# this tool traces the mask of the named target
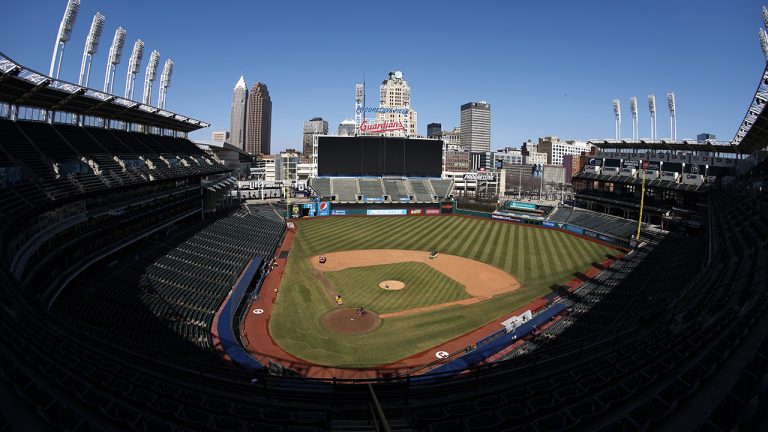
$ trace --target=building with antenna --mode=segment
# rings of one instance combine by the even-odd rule
[[[268,89],[266,84],[257,81],[252,87],[248,97],[246,119],[245,146],[244,150],[248,153],[254,155],[271,153],[271,124],[272,104]]]
[[[242,75],[233,89],[233,95],[231,107],[231,139],[230,143],[234,146],[244,150],[245,139],[247,103],[248,99],[248,88]]]

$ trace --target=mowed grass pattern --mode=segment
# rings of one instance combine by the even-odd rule
[[[351,307],[363,306],[380,314],[394,312],[470,298],[461,284],[423,263],[410,262],[352,268],[324,274],[331,281],[336,289],[343,297],[345,304]],[[385,280],[397,280],[405,283],[406,288],[401,290],[386,290],[379,287],[379,282]]]
[[[553,285],[565,282],[580,272],[616,253],[614,249],[561,232],[495,221],[451,216],[415,217],[348,217],[301,220],[297,222],[298,231],[290,256],[270,324],[271,335],[285,350],[297,356],[319,364],[368,366],[396,361],[428,349],[501,317],[550,291]],[[335,306],[319,282],[313,278],[308,258],[315,255],[344,250],[377,249],[403,249],[427,251],[434,247],[443,253],[474,259],[495,266],[516,277],[524,285],[516,291],[495,297],[491,300],[464,306],[455,306],[425,313],[384,319],[379,329],[370,333],[351,336],[333,333],[323,327],[319,317]]]

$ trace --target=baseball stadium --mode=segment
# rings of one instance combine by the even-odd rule
[[[737,431],[768,430],[768,152],[768,68],[754,72],[758,87],[732,141],[598,140],[573,174],[574,200],[533,202],[507,193],[524,173],[500,168],[472,175],[474,191],[496,191],[492,208],[469,207],[456,198],[470,187],[443,173],[442,140],[371,135],[317,136],[317,169],[300,196],[286,192],[280,201],[244,199],[234,172],[217,153],[190,140],[189,134],[210,124],[148,104],[114,94],[107,78],[104,91],[60,79],[52,73],[37,72],[0,52],[0,424],[0,431],[233,431],[315,432],[324,431]],[[80,3],[69,0],[56,47],[62,49]],[[760,30],[767,57],[768,36]]]

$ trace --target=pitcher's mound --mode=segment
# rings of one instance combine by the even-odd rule
[[[322,323],[328,329],[335,332],[346,334],[356,334],[369,332],[379,327],[381,321],[377,313],[366,310],[362,316],[358,316],[356,312],[356,308],[338,308],[326,313],[322,317]]]
[[[405,284],[403,282],[395,280],[387,280],[379,283],[379,287],[386,290],[400,290],[405,288]]]

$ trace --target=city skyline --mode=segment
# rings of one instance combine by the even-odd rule
[[[459,106],[471,100],[486,100],[494,106],[491,150],[550,135],[582,140],[614,137],[612,99],[620,98],[626,119],[631,95],[643,102],[650,93],[662,100],[668,91],[677,94],[677,138],[693,138],[701,132],[715,134],[721,140],[731,140],[747,108],[765,61],[755,34],[759,27],[761,2],[646,2],[635,4],[605,4],[598,1],[559,5],[554,14],[550,5],[498,5],[469,11],[444,1],[438,11],[431,5],[417,5],[401,20],[409,43],[372,55],[369,39],[356,37],[355,19],[379,11],[374,5],[334,5],[311,14],[286,5],[264,5],[264,32],[282,35],[266,44],[260,42],[259,56],[244,55],[254,40],[244,26],[255,7],[246,2],[232,2],[208,9],[180,7],[177,1],[150,6],[158,13],[140,13],[151,4],[83,0],[62,67],[61,79],[76,83],[81,49],[91,18],[98,11],[106,17],[101,50],[95,54],[91,84],[101,82],[110,36],[119,25],[127,31],[124,58],[137,37],[145,41],[147,54],[155,49],[175,61],[174,84],[168,91],[166,109],[211,123],[211,127],[192,134],[193,139],[207,140],[213,130],[230,130],[232,84],[241,75],[268,85],[274,102],[272,152],[287,148],[300,148],[300,129],[307,118],[322,117],[334,125],[354,115],[354,84],[367,77],[369,106],[377,98],[372,89],[391,71],[400,70],[407,76],[421,119],[417,133],[426,136],[426,123],[441,123],[446,131],[459,125]],[[51,47],[66,1],[54,1],[41,8],[14,2],[6,8],[8,26],[0,29],[1,51],[23,65],[42,72],[47,71]],[[486,34],[458,32],[455,27],[442,28],[425,21],[434,12],[441,21],[482,25]],[[658,109],[658,138],[670,136],[666,109]],[[640,109],[640,137],[651,136],[647,109]],[[344,45],[346,56],[307,56],[319,49],[330,51]],[[234,22],[214,32],[200,32],[199,28],[228,20]],[[125,60],[115,74],[115,89],[124,87]],[[632,136],[629,122],[623,123],[622,137]],[[35,15],[32,29],[23,17]],[[142,79],[146,56],[137,79]],[[552,25],[552,18],[568,18]],[[431,56],[435,49],[444,55]]]

